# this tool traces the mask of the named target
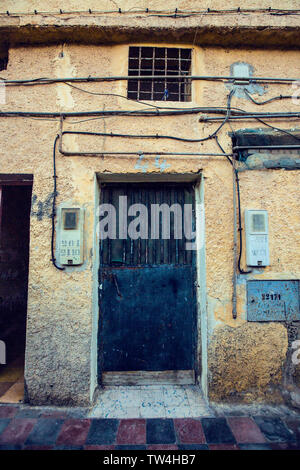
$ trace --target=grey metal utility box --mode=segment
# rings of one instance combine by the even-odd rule
[[[299,302],[299,280],[261,280],[255,281],[247,281],[247,321],[259,321],[263,322],[272,321],[300,321]]]

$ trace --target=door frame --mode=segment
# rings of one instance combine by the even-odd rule
[[[0,173],[0,247],[1,245],[1,234],[2,212],[2,188],[6,186],[31,186],[33,189],[33,175],[31,174],[6,174]],[[29,235],[30,237],[30,232]]]
[[[1,232],[2,216],[3,202],[2,198],[3,194],[3,188],[7,186],[30,186],[33,190],[33,174],[14,174],[0,173],[0,248],[1,246]],[[27,339],[26,341],[27,335],[27,324],[28,302],[28,282],[27,284],[27,294],[26,317],[25,341],[24,360],[24,366],[25,368],[26,355]],[[29,211],[29,230],[28,263],[28,276],[29,278],[30,260],[30,236],[31,232],[30,215]],[[25,389],[24,391],[24,399],[25,397]],[[31,211],[31,204],[30,209]],[[25,387],[25,380],[24,385]]]
[[[100,267],[100,261],[99,238],[97,231],[98,221],[98,208],[100,199],[101,183],[140,183],[151,182],[155,183],[172,182],[180,182],[193,183],[195,193],[196,215],[196,241],[197,245],[196,260],[196,276],[197,280],[196,287],[197,331],[195,367],[196,383],[201,385],[202,391],[205,397],[208,397],[207,378],[207,316],[206,283],[205,244],[205,222],[204,199],[204,179],[201,173],[148,174],[140,173],[117,173],[113,174],[95,173],[94,178],[94,203],[95,211],[94,215],[93,272],[93,324],[92,328],[91,367],[91,399],[93,399],[94,393],[98,386],[98,374],[101,375],[101,371],[98,371],[98,350],[99,304],[99,290],[98,275]]]

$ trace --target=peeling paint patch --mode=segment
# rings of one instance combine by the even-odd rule
[[[163,172],[170,167],[171,167],[171,165],[167,163],[165,159],[161,160],[161,156],[157,156],[154,163],[150,163],[160,170],[161,174]],[[144,162],[144,155],[142,154],[141,153],[136,163],[134,168],[137,170],[140,170],[145,173],[147,172],[149,168],[149,164],[148,162]]]
[[[267,91],[267,85],[262,86],[256,83],[251,83],[251,79],[249,83],[244,85],[240,84],[230,83],[226,84],[226,88],[230,90],[234,90],[235,97],[249,100],[249,98],[245,92],[246,90],[249,94],[253,94],[264,95]],[[236,62],[231,65],[230,70],[230,76],[235,77],[250,79],[253,77],[254,70],[253,66],[245,62]]]
[[[53,192],[48,195],[44,201],[38,200],[37,195],[34,194],[32,197],[31,216],[33,216],[37,217],[37,220],[40,221],[46,216],[46,217],[51,218],[52,216],[52,207],[54,194]]]
[[[69,77],[75,77],[76,75],[75,67],[71,64],[71,60],[70,55],[66,49],[65,45],[63,45],[55,61],[56,74],[58,78]],[[57,93],[57,105],[63,109],[66,108],[70,109],[74,108],[74,102],[72,94],[71,88],[64,84],[60,83],[56,85]]]
[[[160,162],[161,157],[157,156],[155,160],[155,165],[160,171],[161,172],[165,171],[165,170],[171,166],[170,164],[166,163],[166,161],[165,159]]]
[[[143,163],[144,155],[142,154],[141,153],[136,163],[134,168],[137,170],[140,170],[145,173],[147,172],[149,165],[149,163],[147,162]]]

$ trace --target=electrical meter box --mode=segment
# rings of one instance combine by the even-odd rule
[[[60,208],[60,225],[59,248],[59,259],[61,265],[79,265],[83,263],[83,234],[84,212],[83,208],[77,208],[70,207],[66,208]]]
[[[269,266],[269,244],[268,221],[268,214],[266,210],[245,210],[245,223],[246,245],[246,262],[248,266]]]

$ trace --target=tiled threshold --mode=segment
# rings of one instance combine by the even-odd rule
[[[0,366],[0,403],[19,403],[23,402],[24,396],[24,359],[20,357],[15,360],[11,363],[4,366]]]
[[[146,385],[142,386],[107,386],[99,390],[98,396],[95,404],[88,417],[95,418],[117,418],[121,419],[144,418],[193,418],[203,416],[212,416],[212,413],[205,400],[199,387],[195,385]]]

